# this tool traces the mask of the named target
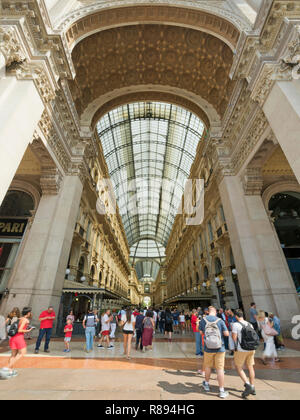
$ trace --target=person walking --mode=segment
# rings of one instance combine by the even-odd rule
[[[82,324],[85,331],[86,343],[86,347],[85,352],[90,353],[93,349],[94,342],[94,338],[96,334],[96,326],[99,321],[99,320],[91,308],[90,309],[89,307],[88,312],[85,316]]]
[[[172,337],[173,329],[174,319],[171,312],[169,308],[166,308],[165,313],[165,335],[169,334],[168,335],[168,339],[170,343],[172,341]]]
[[[126,314],[122,315],[121,321],[121,325],[123,329],[123,335],[124,353],[129,361],[130,356],[132,340],[135,328],[135,323],[136,321],[134,316],[129,308],[126,310]]]
[[[11,325],[17,321],[17,320],[21,318],[21,314],[19,309],[18,307],[14,307],[10,313],[8,315],[5,322],[6,326],[7,333],[8,333]]]
[[[235,345],[232,334],[232,326],[237,320],[235,316],[233,311],[230,309],[229,308],[226,312],[226,325],[228,329],[230,336],[229,334],[229,338],[228,347],[230,352],[230,356],[234,356],[235,346]]]
[[[103,340],[105,343],[106,341],[107,349],[111,350],[115,347],[110,343],[110,336],[109,338],[110,332],[110,327],[112,319],[111,313],[110,309],[108,309],[101,318],[101,331],[100,333],[101,337],[99,341],[98,348],[102,349],[106,348],[102,345]]]
[[[15,334],[10,337],[9,344],[10,348],[12,352],[9,361],[8,366],[3,368],[0,372],[0,377],[3,379],[7,379],[15,377],[19,374],[17,371],[13,369],[15,365],[20,359],[26,355],[27,349],[24,334],[33,330],[33,327],[28,329],[32,315],[32,311],[30,307],[26,307],[22,310],[22,314],[21,318],[14,322],[11,326],[9,334],[12,334],[12,330],[14,329]]]
[[[143,321],[143,336],[142,334],[143,351],[145,352],[148,347],[151,351],[152,350],[153,336],[155,328],[155,321],[153,317],[153,312],[149,310],[146,314],[146,316]]]
[[[279,318],[272,313],[270,313],[269,316],[271,322],[273,322],[273,328],[277,331],[278,335],[276,336],[275,337],[275,345],[277,350],[281,351],[285,350],[284,340],[282,335],[281,328],[281,322]]]
[[[232,338],[235,344],[234,362],[237,371],[244,384],[245,390],[242,394],[242,398],[246,398],[250,395],[256,395],[255,386],[255,372],[254,368],[255,362],[255,352],[259,345],[259,337],[252,324],[244,320],[244,316],[242,310],[236,310],[235,313],[236,322],[232,323]],[[249,381],[243,368],[245,364],[249,373]]]
[[[256,308],[256,303],[254,302],[252,302],[250,306],[250,322],[257,333],[258,331],[258,319],[257,321],[258,312]]]
[[[140,310],[136,317],[135,322],[136,340],[136,351],[140,345],[140,350],[144,351],[143,350],[143,342],[142,338],[144,325],[143,324],[145,317],[142,312],[141,310]]]
[[[177,308],[175,309],[174,310],[172,314],[173,318],[174,332],[174,334],[178,334],[180,333],[179,330],[179,319],[180,313]]]
[[[225,356],[226,353],[225,348],[224,337],[229,337],[229,333],[226,326],[225,322],[221,319],[217,317],[217,310],[212,306],[208,308],[209,315],[201,320],[199,329],[204,335],[204,361],[203,365],[205,373],[205,380],[203,383],[203,387],[206,392],[210,391],[209,383],[211,375],[211,370],[215,367],[217,374],[217,378],[219,386],[219,397],[223,399],[227,398],[229,394],[224,390],[224,378]]]
[[[110,337],[111,339],[115,339],[115,335],[118,323],[118,314],[116,310],[117,309],[113,309],[111,317],[110,328]]]
[[[183,334],[185,331],[186,323],[185,318],[184,311],[182,311],[179,316],[179,321],[181,334]]]
[[[185,315],[186,325],[186,330],[187,332],[191,332],[191,312],[189,311],[187,311]]]
[[[276,330],[273,328],[273,324],[271,320],[267,317],[264,311],[260,311],[257,316],[258,324],[258,328],[260,329],[262,337],[264,341],[264,350],[263,355],[261,360],[264,365],[267,365],[266,358],[270,358],[272,362],[280,362],[277,352],[275,344],[275,338],[278,334]]]
[[[159,323],[159,329],[161,334],[164,335],[165,329],[165,312],[161,307],[158,315]]]
[[[75,318],[73,310],[70,310],[68,316],[67,314],[66,323],[69,319],[73,325],[75,321]]]
[[[197,309],[193,309],[191,319],[191,324],[193,332],[195,337],[196,349],[196,356],[203,356],[202,345],[202,339],[201,334],[198,327],[199,327],[199,323],[198,321],[202,319],[201,317],[196,310]]]
[[[67,323],[64,329],[65,338],[64,339],[65,347],[64,351],[65,353],[69,353],[70,351],[70,344],[72,336],[73,328],[73,324],[70,318],[67,321]]]
[[[48,310],[42,312],[39,317],[40,325],[39,335],[36,343],[35,350],[35,354],[38,354],[41,343],[45,335],[46,335],[44,350],[45,353],[50,353],[49,348],[49,346],[51,338],[53,325],[56,315],[52,306],[49,306]]]

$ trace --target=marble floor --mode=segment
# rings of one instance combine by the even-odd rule
[[[63,353],[63,340],[54,338],[51,343],[51,354],[45,354],[42,347],[39,355],[34,354],[34,342],[28,341],[28,355],[17,364],[19,375],[13,379],[0,381],[0,400],[9,399],[27,400],[31,399],[68,400],[84,399],[113,400],[117,399],[126,400],[198,400],[217,399],[218,388],[215,373],[212,377],[210,394],[204,393],[201,387],[203,379],[197,372],[202,366],[202,358],[195,356],[193,338],[189,336],[176,336],[171,344],[158,334],[154,340],[153,350],[143,353],[132,348],[131,359],[127,360],[123,355],[123,346],[120,338],[115,341],[113,350],[102,350],[95,347],[92,353],[84,353],[84,340],[74,338],[71,345],[72,352],[68,354]],[[261,347],[257,353],[256,364],[257,381],[256,379],[257,396],[248,399],[279,399],[300,400],[300,342],[286,341],[287,350],[278,354],[282,362],[265,366],[260,362]],[[230,394],[229,399],[240,400],[243,386],[235,371],[232,358],[228,356],[226,360],[226,387]],[[1,346],[0,369],[7,364],[9,352],[5,344]]]

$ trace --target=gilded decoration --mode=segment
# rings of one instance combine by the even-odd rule
[[[159,25],[137,25],[103,31],[90,36],[79,43],[74,49],[72,55],[76,72],[76,77],[74,81],[68,81],[79,116],[85,110],[87,106],[99,97],[115,89],[146,84],[163,85],[184,89],[199,95],[213,105],[220,115],[224,114],[232,92],[233,84],[229,79],[229,74],[233,59],[233,55],[229,47],[219,39],[206,33],[185,28]]]

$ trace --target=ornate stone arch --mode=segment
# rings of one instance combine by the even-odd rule
[[[281,181],[283,182],[278,182],[269,186],[263,193],[262,195],[262,199],[267,212],[269,212],[269,208],[268,208],[271,197],[275,194],[286,191],[290,191],[299,192],[300,194],[300,186],[298,182],[294,181]]]
[[[122,0],[119,4],[115,2],[113,7],[106,2],[95,7],[87,7],[70,14],[66,17],[59,27],[63,32],[70,50],[79,42],[86,37],[103,30],[117,27],[139,23],[145,24],[150,23],[183,26],[194,29],[198,29],[218,37],[228,44],[233,51],[235,50],[241,33],[243,29],[251,29],[245,22],[232,11],[226,13],[225,10],[209,7],[205,10],[202,4],[202,11],[199,7],[188,5],[183,1],[170,5],[155,4],[154,0],[151,5],[147,4],[131,4],[128,1],[126,6]]]

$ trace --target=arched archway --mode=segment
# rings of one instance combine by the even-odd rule
[[[272,195],[268,204],[268,209],[272,218],[277,235],[282,249],[285,256],[298,293],[300,293],[300,192],[296,191],[282,191]]]

